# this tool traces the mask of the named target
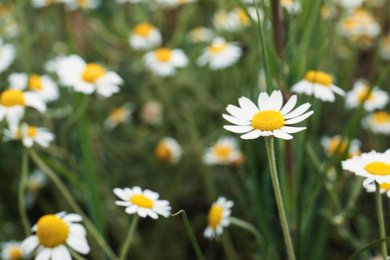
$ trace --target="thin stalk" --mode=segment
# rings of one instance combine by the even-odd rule
[[[379,183],[375,182],[376,186],[376,196],[377,206],[377,210],[379,225],[380,237],[381,239],[385,239],[386,238],[385,231],[385,226],[383,213],[382,202],[381,198],[380,187]],[[383,241],[381,244],[383,260],[386,260],[387,258],[387,250],[386,241]]]
[[[23,146],[22,156],[21,171],[21,175],[19,183],[18,194],[18,201],[19,211],[26,236],[30,236],[31,235],[30,224],[28,220],[26,211],[25,202],[25,192],[27,180],[28,172],[28,155],[25,148]]]
[[[231,216],[229,219],[231,223],[232,224],[244,229],[252,233],[256,238],[260,246],[264,251],[264,248],[265,250],[262,236],[260,233],[256,228],[256,227],[249,223],[245,221]]]
[[[23,35],[23,39],[24,59],[23,57],[24,65],[24,70],[27,74],[31,73],[32,65],[32,47],[30,35],[31,30],[28,28],[28,24],[26,18],[26,13],[28,13],[24,11],[25,6],[28,2],[24,0],[16,0],[17,4],[16,5],[18,9],[18,13],[19,23],[21,26],[21,31],[22,31],[21,35]]]
[[[280,12],[280,1],[278,0],[272,0],[272,17],[273,27],[272,25],[274,37],[275,48],[280,59],[283,55],[282,50],[282,22]]]
[[[172,216],[176,216],[180,214],[182,214],[186,229],[191,242],[194,249],[197,255],[198,260],[205,260],[205,258],[201,250],[197,240],[194,234],[188,219],[185,211],[183,210],[181,210],[174,214],[172,214]]]
[[[289,260],[295,260],[295,256],[292,241],[290,234],[287,220],[283,202],[282,196],[278,179],[274,151],[274,141],[273,137],[265,138],[266,145],[268,158],[270,166],[271,176],[273,185],[278,209],[283,232]]]
[[[85,258],[70,248],[68,248],[69,251],[73,258],[75,258],[77,260],[86,260],[86,258]]]
[[[125,260],[129,250],[131,242],[132,242],[133,235],[136,228],[137,224],[139,220],[139,216],[136,214],[134,214],[130,228],[125,241],[122,248],[120,255],[120,260]]]
[[[60,192],[73,210],[78,214],[82,216],[86,227],[90,235],[94,237],[94,238],[98,244],[110,259],[114,260],[118,258],[109,246],[97,229],[89,219],[78,205],[73,197],[71,193],[62,182],[58,176],[53,172],[51,168],[47,166],[35,152],[34,150],[28,149],[27,151],[32,159],[36,164],[51,180],[56,185]]]

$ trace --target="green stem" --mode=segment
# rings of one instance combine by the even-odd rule
[[[57,187],[71,207],[76,213],[82,216],[86,227],[90,235],[92,235],[96,241],[110,259],[114,260],[118,258],[106,242],[102,236],[93,224],[78,205],[70,192],[58,177],[41,159],[35,152],[34,150],[28,149],[27,151],[32,159],[36,164],[53,182]]]
[[[87,259],[83,257],[76,252],[70,248],[68,248],[69,251],[73,258],[75,258],[77,260],[85,260]]]
[[[259,245],[264,249],[263,239],[261,234],[260,233],[256,228],[256,227],[249,223],[240,219],[230,216],[229,219],[231,223],[232,224],[244,229],[250,232],[255,236],[258,241]]]
[[[172,216],[176,216],[180,214],[182,214],[185,225],[187,232],[195,251],[197,255],[198,260],[205,260],[205,259],[195,236],[192,229],[187,217],[186,213],[184,210],[180,210],[180,211],[172,215]]]
[[[25,192],[27,180],[28,172],[28,155],[25,148],[24,147],[22,153],[21,174],[18,191],[18,201],[19,211],[23,225],[26,236],[30,236],[31,235],[30,224],[28,220],[25,205]]]
[[[31,73],[32,65],[32,47],[30,35],[31,30],[28,28],[28,24],[26,20],[26,13],[28,12],[24,12],[24,8],[27,3],[27,1],[23,0],[18,0],[16,5],[18,8],[18,14],[19,18],[22,32],[21,35],[23,35],[23,39],[24,57],[23,59],[24,63],[24,70],[27,74]]]
[[[125,241],[122,248],[120,255],[120,260],[125,260],[130,247],[130,246],[133,236],[135,229],[139,220],[139,216],[136,214],[134,214],[130,228]]]
[[[379,224],[380,238],[382,239],[386,238],[385,232],[385,228],[383,212],[381,196],[380,189],[380,185],[376,182],[375,181],[376,187],[376,191],[377,211]],[[381,244],[383,259],[384,260],[388,259],[387,258],[387,250],[386,241],[383,241]]]
[[[281,222],[283,232],[289,260],[295,260],[294,250],[290,234],[286,215],[285,211],[281,192],[277,174],[276,164],[274,152],[274,148],[273,137],[265,138],[266,145],[268,158],[270,166],[271,176],[275,194],[276,200]]]

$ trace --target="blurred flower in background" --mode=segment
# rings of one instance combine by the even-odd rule
[[[17,140],[21,140],[25,147],[32,147],[34,143],[36,143],[45,148],[49,147],[50,143],[55,139],[55,135],[43,127],[38,127],[29,125],[26,123],[22,123],[20,128],[15,126],[11,126],[9,130],[7,129],[4,130],[4,141]]]
[[[299,1],[297,0],[281,0],[281,4],[284,9],[289,13],[292,14],[296,14],[300,12],[301,10],[301,5]]]
[[[143,58],[145,65],[150,71],[159,76],[165,77],[172,76],[176,74],[176,68],[185,67],[189,63],[188,59],[183,50],[179,49],[171,49],[162,47],[150,52],[146,53]]]
[[[226,10],[217,10],[214,15],[212,21],[215,28],[219,31],[233,31],[237,29],[237,24],[240,24],[239,17],[237,13],[225,11]]]
[[[386,60],[390,60],[390,34],[382,38],[379,44],[379,54],[382,58]]]
[[[363,183],[363,187],[365,188],[367,192],[372,193],[376,191],[376,189],[375,180],[370,178],[366,178]],[[390,183],[389,183],[384,182],[380,184],[380,193],[386,193],[386,194],[390,199]],[[383,259],[382,257],[381,259]]]
[[[209,211],[207,219],[207,227],[204,232],[204,236],[207,238],[212,239],[218,238],[223,232],[223,228],[229,226],[230,222],[229,218],[231,214],[231,209],[234,205],[233,201],[228,200],[224,197],[220,196],[217,201],[213,203]]]
[[[390,133],[390,113],[386,111],[377,111],[367,116],[362,120],[362,124],[365,129],[369,129],[372,132],[378,134],[382,134],[389,135]]]
[[[176,140],[171,137],[163,137],[158,143],[155,148],[154,153],[155,156],[157,160],[163,163],[170,164],[177,164],[181,158],[182,154],[182,150],[180,145]]]
[[[28,175],[26,186],[26,192],[25,199],[26,207],[29,208],[33,207],[37,197],[42,189],[47,185],[48,181],[48,178],[40,169],[36,169]]]
[[[210,29],[206,27],[196,27],[188,32],[187,37],[192,43],[207,42],[211,40],[213,36],[213,31]]]
[[[212,146],[206,149],[203,159],[204,162],[209,165],[228,165],[239,164],[239,161],[243,159],[241,151],[239,149],[238,144],[235,138],[231,137],[220,137],[216,143]]]
[[[356,155],[360,155],[361,154],[361,150],[360,149],[361,143],[359,140],[355,139],[350,142],[349,143],[348,139],[344,139],[341,144],[340,144],[341,140],[341,136],[337,135],[336,136],[330,137],[325,136],[321,138],[321,144],[323,147],[327,156],[330,157],[336,152],[336,150],[339,146],[340,145],[338,152],[338,156],[341,157],[345,154],[347,155],[347,158],[351,158]]]
[[[133,113],[134,109],[134,105],[131,103],[127,103],[123,105],[123,106],[115,108],[114,109],[110,111],[109,115],[105,121],[104,126],[107,130],[111,130],[116,127],[119,123],[129,122],[131,118],[131,114]]]
[[[346,107],[350,109],[355,108],[363,102],[369,92],[370,88],[364,80],[358,80],[354,85],[352,90],[346,94]],[[377,109],[383,109],[387,105],[389,101],[389,97],[388,93],[382,90],[376,86],[372,90],[367,98],[364,102],[364,110],[371,112]]]
[[[163,120],[163,108],[162,104],[156,101],[147,101],[141,108],[140,114],[140,118],[143,123],[156,126],[162,124]]]
[[[362,6],[362,5],[365,0],[335,0],[334,2],[339,4],[343,7],[349,9],[355,8],[361,6]]]
[[[3,39],[4,38],[0,37],[0,73],[8,69],[9,65],[10,66],[14,59],[16,54],[15,47],[11,44],[4,44]]]
[[[26,253],[25,255],[21,247],[21,242],[14,241],[10,241],[8,242],[3,242],[1,245],[1,259],[6,260],[19,260],[27,258],[27,257]]]
[[[134,27],[130,36],[129,42],[131,47],[134,49],[139,50],[148,50],[160,46],[162,42],[162,38],[160,30],[151,24],[149,23],[140,23]]]

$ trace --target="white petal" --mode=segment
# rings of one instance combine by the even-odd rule
[[[290,98],[284,106],[280,112],[283,116],[290,112],[294,107],[296,105],[297,99],[297,95],[294,95],[290,97]]]
[[[250,121],[246,121],[239,119],[235,117],[230,116],[225,114],[222,114],[223,118],[233,124],[238,125],[244,126],[245,125],[250,125],[251,123]]]
[[[138,207],[139,206],[133,205],[130,206],[125,209],[125,212],[128,214],[134,214],[136,211],[137,213]]]
[[[241,109],[242,107],[243,112],[249,115],[253,115],[252,116],[258,113],[259,111],[259,110],[253,102],[249,99],[245,97],[242,97],[238,99]]]
[[[269,105],[269,109],[271,110],[280,111],[281,108],[283,104],[283,99],[282,92],[280,90],[277,90],[273,91],[270,97]]]
[[[69,226],[69,230],[70,234],[81,237],[86,236],[87,232],[86,234],[86,229],[80,224],[73,224]]]
[[[245,133],[250,131],[254,129],[253,128],[252,126],[238,126],[227,125],[223,126],[224,128],[225,129],[232,132],[237,133]]]
[[[274,130],[273,133],[275,137],[287,140],[289,140],[293,138],[294,137],[286,133],[281,130],[277,129],[279,130]]]
[[[306,127],[294,127],[288,126],[284,126],[279,130],[281,130],[285,132],[290,134],[291,133],[296,133],[298,132],[306,129]]]
[[[314,113],[314,111],[310,111],[305,114],[295,118],[291,119],[285,121],[285,124],[293,124],[298,123],[304,120]]]
[[[299,116],[305,112],[310,108],[311,104],[307,103],[303,104],[288,114],[284,116],[284,119],[288,119],[293,118]]]
[[[71,213],[73,214],[69,214],[63,217],[63,220],[67,222],[79,222],[83,220],[82,216],[81,216],[77,214]]]
[[[51,257],[52,249],[46,248],[44,248],[44,249],[40,251],[35,259],[36,260],[49,260]]]
[[[90,252],[90,248],[85,237],[83,237],[69,236],[66,242],[71,248],[78,252],[83,254],[87,254]]]
[[[268,110],[269,108],[269,97],[267,93],[265,92],[261,92],[258,98],[258,106],[260,111]]]
[[[39,240],[37,236],[36,235],[32,235],[24,240],[21,245],[22,249],[25,254],[30,254],[39,244]]]
[[[332,85],[330,86],[333,91],[338,94],[342,96],[346,95],[345,94],[345,91],[342,89],[334,85]]]
[[[127,201],[129,198],[124,190],[123,190],[119,188],[115,188],[113,191],[115,195],[119,197],[121,199],[125,201]]]
[[[240,119],[245,120],[250,120],[254,117],[249,115],[248,115],[242,111],[242,109],[236,106],[232,105],[228,105],[226,108],[227,111],[233,116]]]
[[[241,136],[242,139],[254,139],[258,138],[261,134],[262,132],[260,130],[256,129],[246,134],[242,135]]]
[[[68,250],[64,245],[61,245],[53,249],[52,250],[52,259],[55,260],[70,260],[72,259]]]

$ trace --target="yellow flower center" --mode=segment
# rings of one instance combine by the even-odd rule
[[[28,89],[33,91],[40,90],[43,88],[42,81],[39,75],[35,74],[33,74],[29,77],[28,82]]]
[[[332,83],[332,78],[329,74],[319,71],[308,71],[305,76],[305,80],[309,82],[318,84],[322,85],[327,86],[329,87]]]
[[[33,126],[28,126],[27,129],[27,136],[30,137],[34,137],[37,133],[37,127]]]
[[[279,111],[260,111],[254,116],[252,120],[252,124],[253,128],[263,131],[271,131],[279,129],[284,126],[285,121],[282,115]]]
[[[56,2],[58,0],[45,0],[46,4],[51,4]]]
[[[365,87],[365,88],[361,90],[358,94],[358,99],[361,103],[364,100],[368,93],[369,89],[369,87]],[[373,92],[372,94],[372,90],[371,92],[367,99],[365,100],[372,100],[374,97]]]
[[[222,218],[223,208],[220,206],[215,205],[213,206],[212,206],[209,212],[208,217],[208,227],[209,225],[212,229],[216,230]]]
[[[23,254],[20,248],[15,248],[17,247],[13,248],[12,248],[9,253],[9,256],[8,256],[10,260],[18,260],[23,258]]]
[[[239,19],[242,24],[247,25],[250,23],[250,20],[248,16],[243,9],[239,8],[238,10],[237,8],[237,14],[238,12]]]
[[[101,65],[94,63],[88,63],[82,75],[82,79],[85,81],[89,83],[93,83],[99,78],[105,74],[105,70]]]
[[[133,204],[143,208],[153,208],[153,201],[143,195],[133,195],[130,200],[131,204],[132,202]]]
[[[167,62],[171,60],[172,55],[172,51],[170,49],[166,48],[159,48],[155,50],[155,54],[158,60],[162,62]]]
[[[378,111],[373,114],[373,120],[378,123],[386,123],[390,122],[390,114],[388,112],[384,111]]]
[[[54,248],[65,243],[69,233],[69,227],[62,219],[57,217],[54,215],[45,215],[39,219],[37,225],[37,229],[36,234],[39,240],[39,243],[44,247],[50,248]]]
[[[386,163],[382,162],[372,162],[374,163],[370,163],[365,166],[365,170],[371,174],[376,175],[390,175],[390,165]]]
[[[324,4],[321,8],[320,11],[320,15],[321,13],[322,18],[326,19],[330,17],[332,15],[332,11],[329,5]]]
[[[229,156],[232,152],[232,147],[227,145],[220,144],[213,146],[213,153],[219,160],[223,160],[223,161],[227,160]]]
[[[328,147],[328,150],[330,154],[333,154],[336,150],[340,143],[340,139],[339,137],[336,137],[332,138]],[[345,140],[344,139],[338,151],[338,155],[340,156],[344,155],[345,152],[347,148],[348,144],[349,143]]]
[[[117,123],[122,121],[125,117],[126,113],[126,109],[119,107],[121,108],[116,108],[112,110],[109,116],[110,120]]]
[[[163,143],[159,143],[155,149],[155,157],[160,161],[166,163],[168,163],[172,161],[172,154],[170,149]]]
[[[85,8],[89,6],[90,2],[90,0],[77,0],[77,3],[79,7]]]
[[[380,184],[380,189],[390,190],[390,184],[388,183],[384,183]]]
[[[24,93],[20,90],[16,90],[8,89],[3,92],[0,97],[0,102],[2,106],[9,107],[15,106],[17,105],[24,106],[26,105],[25,102],[23,94]]]
[[[150,33],[154,28],[154,26],[149,23],[142,23],[140,24],[139,24],[133,29],[133,33],[137,35],[145,37],[149,35]]]
[[[228,44],[227,42],[221,42],[223,43],[215,44],[214,44],[209,47],[209,52],[210,50],[211,54],[215,54],[219,53],[223,51],[227,48]]]
[[[294,0],[283,0],[281,1],[282,5],[283,6],[291,6],[294,2]]]

